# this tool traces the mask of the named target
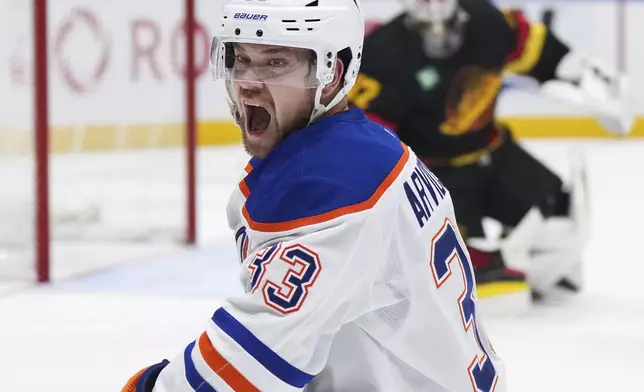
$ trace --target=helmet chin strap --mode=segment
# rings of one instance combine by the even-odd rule
[[[313,109],[309,120],[309,124],[310,124],[319,119],[325,113],[336,105],[346,96],[347,92],[347,86],[343,87],[335,96],[328,105],[322,105],[321,100],[322,91],[325,86],[321,85],[316,88],[315,101],[314,99],[315,104]]]

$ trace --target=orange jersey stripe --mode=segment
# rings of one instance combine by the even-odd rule
[[[248,186],[245,181],[246,180],[242,180],[239,184],[239,188],[242,193],[246,199],[248,198],[250,194],[250,190]]]
[[[302,218],[290,221],[271,223],[265,223],[257,222],[252,220],[245,205],[241,211],[251,229],[264,232],[275,232],[286,231],[331,220],[347,214],[355,213],[363,211],[373,207],[398,176],[408,161],[409,155],[409,150],[405,144],[401,142],[403,149],[403,153],[398,162],[369,199],[357,204],[343,207],[314,216]],[[240,183],[240,189],[244,190]]]
[[[203,358],[210,368],[236,392],[261,392],[247,379],[214,348],[205,331],[199,338],[199,349]]]
[[[246,199],[250,194],[250,190],[244,178],[239,184],[239,188],[242,193]],[[245,167],[244,170],[248,175],[253,169],[253,167],[249,161]]]
[[[250,160],[245,167],[244,170],[247,174],[251,172],[253,170],[253,166],[251,165]]]

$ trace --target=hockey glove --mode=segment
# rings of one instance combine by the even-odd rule
[[[131,377],[121,391],[122,392],[152,392],[156,381],[160,373],[170,361],[164,360],[161,362],[141,370]]]
[[[602,126],[611,133],[621,136],[627,135],[631,132],[635,119],[629,95],[629,84],[626,75],[611,71],[607,67],[595,60],[586,59],[573,52],[571,52],[561,60],[556,72],[557,79],[543,83],[542,92],[546,95],[562,100],[591,111]]]

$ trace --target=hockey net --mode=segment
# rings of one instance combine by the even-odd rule
[[[123,0],[104,2],[93,0],[47,1],[47,40],[48,56],[46,78],[48,87],[49,153],[43,156],[35,149],[37,134],[35,119],[46,114],[36,107],[35,68],[34,53],[39,47],[34,31],[34,0],[0,0],[0,281],[33,280],[39,268],[50,269],[53,278],[88,272],[142,252],[194,241],[194,221],[189,218],[189,204],[194,202],[194,183],[188,174],[189,149],[185,147],[187,135],[185,37],[185,0],[166,1],[162,8],[152,1],[127,2]],[[42,225],[40,197],[49,205],[50,244],[39,244],[38,225]],[[43,194],[37,184],[47,179],[36,170],[39,158],[47,163],[49,176],[49,194]],[[43,259],[43,246],[51,249],[50,257]]]
[[[0,281],[34,279],[38,267],[51,267],[52,277],[82,273],[125,259],[134,252],[176,245],[194,238],[194,191],[187,158],[194,150],[184,147],[186,131],[196,119],[188,114],[190,105],[187,92],[185,14],[190,0],[141,0],[133,1],[64,0],[48,1],[46,43],[34,38],[34,3],[46,0],[0,0]],[[558,30],[566,41],[589,52],[615,57],[615,66],[633,71],[641,68],[642,62],[638,56],[626,56],[625,21],[635,26],[642,7],[631,6],[635,12],[624,12],[623,1],[532,1],[504,0],[497,3],[523,8],[534,18],[544,19],[556,9]],[[195,26],[195,67],[199,76],[200,117],[228,119],[224,95],[207,82],[209,39],[216,28],[221,1],[199,0],[199,25]],[[43,119],[43,113],[35,109],[38,96],[34,87],[34,68],[34,54],[39,46],[48,48],[48,67],[44,74],[48,84],[49,154],[36,152],[36,119]],[[400,2],[393,0],[362,0],[365,19],[371,23],[378,23],[395,15],[400,9]],[[542,111],[513,98],[504,113],[511,115],[543,115]],[[37,193],[44,180],[37,163],[48,163],[49,194]],[[39,213],[43,198],[49,206],[49,223],[43,223],[43,214]],[[50,229],[51,241],[40,239],[45,226]],[[43,257],[43,249],[51,249],[51,258]],[[601,30],[587,20],[601,21]],[[641,75],[634,73],[633,78],[641,84]]]

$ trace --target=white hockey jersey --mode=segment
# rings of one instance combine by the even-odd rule
[[[449,194],[439,181],[394,134],[370,121],[357,109],[323,118],[307,128],[289,136],[265,160],[251,159],[244,179],[233,193],[228,208],[229,223],[234,232],[239,251],[246,296],[228,298],[214,313],[203,334],[161,372],[154,391],[238,391],[376,392],[505,391],[504,369],[477,320],[475,285],[472,267],[457,227]]]

